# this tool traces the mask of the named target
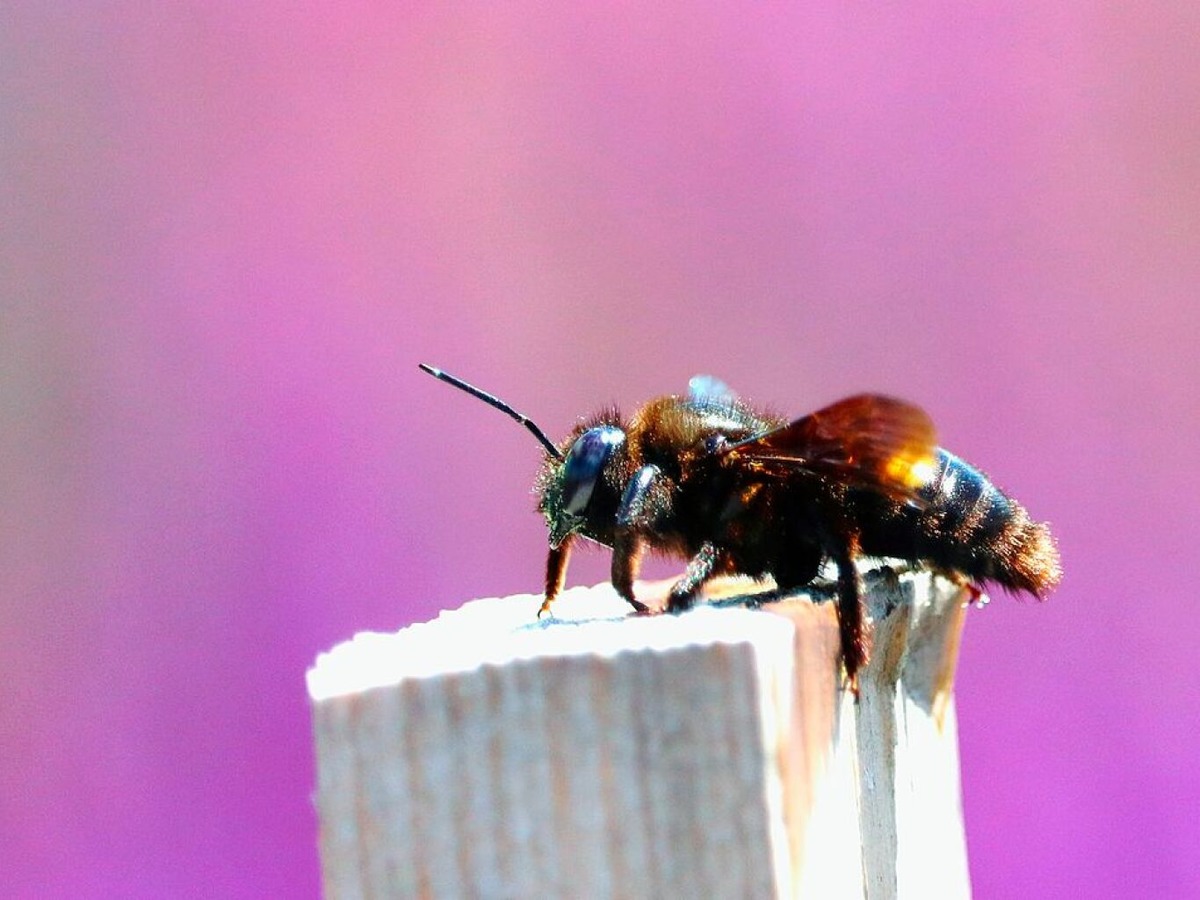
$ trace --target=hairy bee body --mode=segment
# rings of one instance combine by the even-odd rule
[[[632,588],[641,554],[646,550],[697,562],[672,590],[669,605],[674,611],[689,607],[704,580],[721,573],[772,577],[784,591],[811,583],[829,558],[839,564],[842,622],[847,628],[845,654],[851,674],[865,659],[857,587],[850,563],[859,556],[893,557],[1041,596],[1059,580],[1057,554],[1046,526],[1032,522],[1023,507],[996,488],[984,474],[945,449],[935,448],[926,478],[907,497],[896,496],[853,480],[842,481],[789,465],[749,464],[724,448],[785,426],[786,421],[730,400],[716,404],[671,396],[648,402],[627,424],[612,410],[581,424],[561,446],[565,455],[581,436],[602,425],[622,430],[626,441],[614,450],[591,497],[588,517],[572,532],[613,548],[613,585],[637,607]],[[560,461],[547,457],[539,482],[540,508],[554,530],[562,522]],[[638,473],[651,465],[659,471],[639,508],[622,520],[622,499]],[[560,536],[547,573],[546,610],[560,589],[565,568],[564,541]]]
[[[611,408],[581,423],[557,446],[526,418],[502,402],[438,370],[422,367],[525,423],[547,450],[535,489],[550,532],[543,613],[561,591],[573,541],[582,537],[612,548],[612,581],[617,592],[639,611],[648,610],[632,592],[643,552],[650,551],[687,560],[685,572],[670,590],[668,611],[690,608],[705,582],[721,573],[771,577],[783,591],[808,585],[829,561],[837,567],[837,606],[844,664],[852,683],[868,655],[857,560],[861,557],[891,557],[1042,597],[1061,579],[1057,549],[1046,525],[1034,522],[1021,505],[998,489],[982,472],[935,444],[933,425],[919,407],[879,395],[858,395],[793,421],[751,408],[712,378],[697,378],[688,396],[667,396],[648,402],[627,421]]]

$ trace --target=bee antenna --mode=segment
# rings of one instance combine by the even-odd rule
[[[420,362],[419,368],[436,378],[452,385],[496,408],[523,425],[536,437],[550,455],[561,461],[565,457],[540,428],[526,416],[518,412],[502,400],[448,373]]]

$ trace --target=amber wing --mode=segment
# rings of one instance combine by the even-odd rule
[[[907,501],[919,502],[915,492],[927,482],[935,470],[936,434],[931,418],[916,405],[882,395],[865,394],[850,397],[774,430],[727,447],[723,452],[726,463],[747,465],[753,469],[782,477],[799,472],[807,472],[854,486],[867,486]]]

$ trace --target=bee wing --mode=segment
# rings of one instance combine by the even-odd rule
[[[929,481],[936,467],[936,433],[931,419],[920,407],[883,395],[865,394],[851,397],[771,431],[728,446],[722,453],[728,461],[742,462],[753,469],[782,476],[800,469],[850,485],[871,487],[909,502],[919,502],[915,492]]]
[[[729,406],[737,400],[737,395],[722,381],[714,376],[701,374],[690,378],[688,386],[688,399],[691,404],[698,407]]]

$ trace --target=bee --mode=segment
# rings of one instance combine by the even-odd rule
[[[544,597],[538,616],[548,612],[563,586],[573,543],[583,538],[612,549],[611,578],[615,591],[640,613],[650,612],[632,591],[642,556],[647,550],[687,561],[685,571],[669,590],[667,612],[690,609],[705,583],[717,575],[737,574],[773,579],[781,595],[812,583],[828,561],[836,567],[836,603],[843,663],[852,686],[869,653],[858,558],[892,557],[947,573],[972,583],[989,583],[1042,598],[1060,582],[1062,566],[1048,525],[1033,521],[1021,505],[998,489],[982,472],[937,445],[934,425],[922,408],[878,393],[853,396],[793,421],[752,409],[719,380],[703,375],[691,380],[688,395],[669,395],[648,402],[627,419],[611,408],[580,422],[561,444],[554,444],[536,424],[503,401],[439,369],[421,363],[420,369],[486,402],[527,427],[546,451],[535,489],[550,533]]]

